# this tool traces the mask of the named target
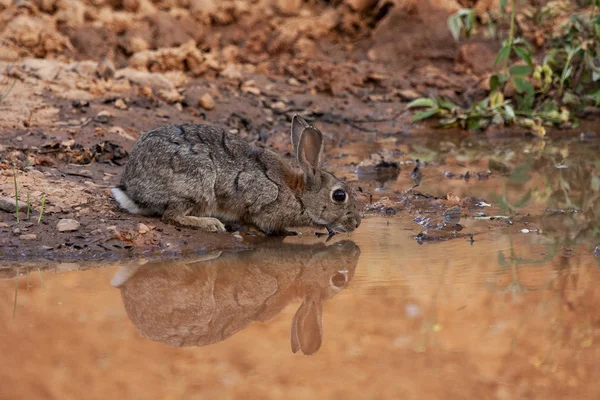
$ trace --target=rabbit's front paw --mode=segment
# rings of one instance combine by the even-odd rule
[[[203,230],[210,232],[225,233],[226,229],[224,225],[221,221],[216,218],[210,217],[202,217],[188,216],[184,217],[190,222],[190,226]]]

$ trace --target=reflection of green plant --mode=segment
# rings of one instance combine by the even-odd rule
[[[541,64],[535,64],[533,47],[523,38],[515,36],[516,0],[511,0],[510,24],[508,38],[504,40],[495,60],[495,65],[501,65],[502,69],[490,77],[488,96],[467,108],[462,108],[444,99],[419,99],[409,104],[409,108],[426,106],[427,110],[415,114],[413,121],[434,117],[442,118],[441,127],[459,126],[473,130],[483,129],[492,124],[500,125],[516,123],[528,129],[537,136],[545,136],[545,126],[578,123],[574,113],[589,104],[600,105],[600,14],[595,13],[600,4],[600,0],[594,0],[589,14],[576,14],[572,16],[553,40]],[[457,39],[463,30],[467,38],[475,28],[473,10],[461,9],[447,21],[453,36]],[[509,86],[513,87],[515,92],[509,100],[505,98]],[[516,65],[508,66],[513,55],[520,61]],[[507,6],[507,0],[501,0],[501,10]]]
[[[505,287],[501,288],[493,283],[487,282],[488,286],[496,290],[500,290],[504,292],[511,292],[514,294],[518,292],[524,292],[542,290],[546,289],[553,282],[554,278],[539,286],[530,286],[520,283],[518,274],[519,268],[531,266],[543,266],[555,256],[559,247],[556,243],[550,244],[544,256],[540,259],[529,259],[518,256],[514,249],[513,236],[512,231],[509,232],[510,252],[510,256],[507,258],[501,249],[498,253],[498,264],[501,268],[494,274],[498,276],[509,273],[512,281]]]

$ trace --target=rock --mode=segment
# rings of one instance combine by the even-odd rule
[[[414,90],[410,89],[406,89],[404,90],[400,90],[398,93],[401,98],[406,101],[411,101],[416,99],[422,97],[421,94]]]
[[[20,239],[25,240],[36,240],[37,238],[36,234],[22,234],[24,235],[20,235]]]
[[[215,101],[211,95],[207,93],[206,93],[200,98],[199,103],[199,105],[203,108],[207,110],[211,110],[215,108]]]
[[[21,229],[20,228],[17,228],[13,229],[13,234],[15,235],[19,235],[21,233]]]
[[[349,7],[358,12],[364,12],[372,8],[377,4],[378,0],[345,0],[345,2]]]
[[[0,210],[7,212],[12,213],[16,211],[16,202],[14,197],[0,197]],[[27,206],[27,205],[22,202],[19,205],[19,211],[26,210]]]
[[[116,108],[123,110],[126,110],[127,108],[127,106],[124,100],[122,99],[117,99],[114,104]]]
[[[238,233],[236,231],[233,235],[232,233],[233,238],[234,238],[239,241],[243,241],[244,240],[242,236]]]
[[[154,89],[162,89],[167,90],[176,89],[173,85],[163,74],[140,71],[130,68],[119,69],[115,74],[115,79],[125,79],[133,84],[145,87],[150,87]]]
[[[287,107],[285,103],[281,101],[277,101],[271,105],[271,108],[274,110],[281,111],[285,111]]]
[[[294,16],[299,14],[303,1],[304,0],[276,0],[275,5],[279,12],[285,15],[290,16]]]
[[[142,223],[139,223],[138,226],[138,231],[140,234],[144,234],[149,232],[150,230],[150,228],[146,225]]]
[[[596,257],[600,257],[600,246],[596,246],[596,247],[593,252]]]
[[[128,133],[123,128],[118,126],[113,126],[115,127],[111,127],[108,131],[109,134],[115,134],[120,136],[128,140],[132,141],[136,141],[137,139]]]
[[[77,221],[72,219],[61,219],[57,224],[57,229],[59,232],[63,232],[74,231],[78,229],[80,225],[81,224]]]
[[[108,111],[100,111],[94,118],[94,120],[97,122],[105,124],[109,122],[109,121],[112,116]]]
[[[96,72],[97,76],[104,80],[111,78],[115,75],[115,69],[114,65],[111,60],[107,59],[109,58],[104,58],[98,65]]]

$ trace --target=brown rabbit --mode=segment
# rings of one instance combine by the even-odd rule
[[[266,321],[274,317],[294,298],[302,298],[302,304],[293,318],[291,330],[291,346],[294,353],[300,350],[307,355],[313,354],[320,348],[322,340],[322,313],[323,303],[346,287],[353,275],[360,253],[358,246],[348,240],[327,246],[323,243],[314,245],[279,245],[255,250],[224,254],[218,253],[196,260],[167,265],[158,263],[134,267],[130,266],[122,267],[113,278],[113,285],[120,288],[126,312],[140,333],[147,338],[173,346],[202,346],[222,341],[248,326],[253,321]]]
[[[168,223],[211,231],[225,232],[224,222],[254,226],[267,234],[285,234],[288,227],[312,226],[347,232],[354,230],[361,222],[356,206],[354,193],[348,185],[322,169],[323,141],[321,132],[297,115],[292,120],[291,139],[295,157],[302,171],[293,170],[276,152],[252,146],[239,136],[209,125],[168,125],[145,133],[135,145],[123,173],[119,187],[111,189],[112,195],[121,207],[134,214],[159,215]]]

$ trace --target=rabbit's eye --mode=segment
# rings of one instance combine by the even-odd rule
[[[347,194],[346,193],[343,189],[336,189],[332,194],[332,199],[336,202],[343,203],[346,199]]]

